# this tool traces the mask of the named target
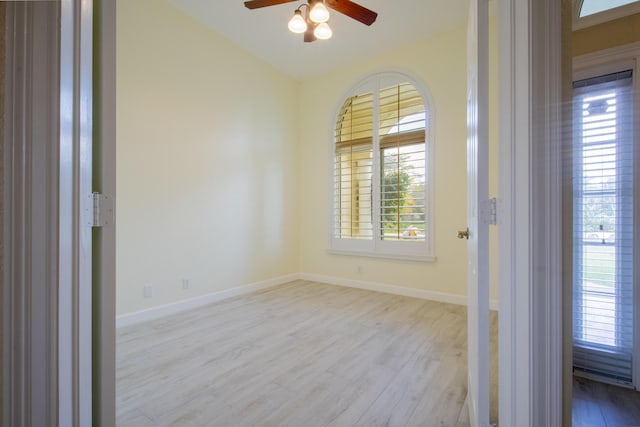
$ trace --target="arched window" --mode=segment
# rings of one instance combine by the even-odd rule
[[[573,30],[582,29],[591,26],[632,15],[640,12],[640,1],[636,0],[573,0]]]
[[[630,4],[637,2],[634,0],[581,0],[580,6],[579,17],[583,17],[592,15],[598,13],[604,12],[612,9]]]
[[[335,121],[334,146],[333,224],[332,249],[340,252],[417,259],[432,259],[433,219],[430,196],[433,184],[431,178],[430,134],[431,114],[424,92],[411,78],[399,73],[376,74],[362,82],[343,100]]]

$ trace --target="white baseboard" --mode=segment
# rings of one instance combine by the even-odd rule
[[[116,328],[124,327],[164,317],[169,315],[196,308],[226,299],[256,291],[265,289],[296,280],[300,278],[300,274],[291,274],[254,283],[240,286],[211,293],[200,296],[182,300],[167,304],[138,311],[117,316],[116,319]]]
[[[467,305],[467,297],[465,296],[412,288],[408,288],[382,283],[348,279],[322,275],[302,273],[287,275],[250,284],[240,286],[151,308],[116,316],[116,329],[164,317],[173,314],[192,309],[233,297],[268,288],[296,280],[304,280],[379,292],[459,305]],[[498,300],[490,300],[490,310],[498,310]]]
[[[301,273],[299,277],[302,280],[315,281],[332,285],[349,287],[398,295],[459,305],[467,305],[467,297],[462,295],[458,295],[413,288],[409,288],[382,283],[357,280],[347,279],[336,277],[313,274]],[[490,310],[498,311],[498,304],[497,300],[490,300]]]

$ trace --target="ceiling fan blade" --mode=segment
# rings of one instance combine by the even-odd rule
[[[281,4],[288,3],[294,1],[298,1],[296,0],[248,0],[250,1],[245,1],[244,4],[248,9],[254,9]]]
[[[331,8],[364,24],[369,26],[374,23],[377,17],[377,13],[358,4],[349,0],[325,0],[326,5]]]

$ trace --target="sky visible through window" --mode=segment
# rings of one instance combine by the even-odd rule
[[[580,12],[580,17],[583,17],[591,15],[621,6],[637,2],[637,0],[584,0]]]
[[[424,129],[426,125],[426,116],[424,111],[419,113],[412,114],[403,118],[395,125],[389,130],[388,134],[392,134],[400,132],[406,132],[420,129]]]

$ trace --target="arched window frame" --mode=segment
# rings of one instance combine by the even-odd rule
[[[581,11],[583,6],[584,0],[573,0],[573,20],[572,27],[574,31],[586,28],[606,22],[621,18],[638,13],[640,13],[640,1],[638,1],[617,7],[612,8],[593,14],[581,17]]]
[[[367,76],[356,84],[340,99],[333,117],[331,143],[331,174],[330,233],[330,253],[422,261],[435,261],[434,213],[433,204],[434,182],[433,176],[434,114],[433,104],[424,84],[404,72],[386,71]],[[409,82],[421,96],[425,114],[424,177],[425,182],[424,189],[424,240],[387,240],[374,237],[382,230],[374,224],[380,224],[380,162],[381,158],[380,139],[378,132],[378,95],[381,89]],[[355,96],[370,93],[374,94],[373,119],[372,175],[374,193],[379,196],[373,196],[371,213],[374,230],[369,239],[340,237],[338,213],[336,215],[336,140],[333,132],[344,111],[345,102]]]

